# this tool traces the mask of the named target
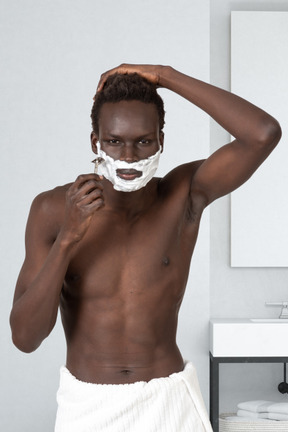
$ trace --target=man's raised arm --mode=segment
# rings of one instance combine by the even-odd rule
[[[217,198],[231,192],[241,185],[250,177],[266,158],[278,143],[281,137],[281,129],[279,123],[271,116],[261,109],[241,98],[229,92],[193,78],[181,73],[169,66],[137,65],[128,65],[124,64],[103,74],[98,86],[98,92],[102,89],[108,76],[113,73],[131,73],[135,72],[146,78],[159,87],[164,87],[180,95],[204,111],[209,115],[235,138],[231,143],[223,146],[206,160],[197,171],[191,181],[191,193],[196,192],[202,195],[206,206]]]

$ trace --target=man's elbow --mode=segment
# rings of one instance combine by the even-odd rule
[[[258,143],[267,149],[271,151],[274,149],[280,140],[282,135],[282,132],[281,127],[278,121],[272,117],[269,117],[268,121],[267,118],[261,128],[261,133],[259,133],[258,139]]]
[[[13,343],[17,349],[18,348],[21,351],[25,353],[31,353],[35,351],[38,348],[40,344],[32,343],[32,342],[18,336],[20,335],[16,334],[18,333],[12,332],[12,339]]]
[[[24,328],[18,329],[20,328],[16,328],[15,324],[13,323],[13,319],[14,318],[10,317],[10,322],[12,341],[16,348],[25,353],[31,353],[37,349],[40,345],[42,341],[39,342],[35,340],[30,336],[32,335],[27,335],[27,333]]]

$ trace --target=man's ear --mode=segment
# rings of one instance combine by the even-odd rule
[[[164,146],[164,132],[162,131],[160,131],[159,137],[161,149],[161,153],[163,152]]]
[[[91,147],[93,152],[96,154],[98,153],[97,151],[97,147],[96,145],[98,141],[98,137],[95,132],[91,132],[90,138],[91,142]]]

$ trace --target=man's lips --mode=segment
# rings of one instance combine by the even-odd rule
[[[116,172],[118,177],[119,177],[125,180],[132,180],[138,177],[141,177],[143,172],[132,169],[117,169]]]

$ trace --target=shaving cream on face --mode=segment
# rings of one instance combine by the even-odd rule
[[[146,185],[153,177],[158,167],[161,152],[161,148],[153,155],[145,159],[135,162],[130,163],[123,161],[115,160],[106,154],[101,148],[99,142],[97,142],[97,149],[99,158],[103,160],[95,164],[95,171],[98,174],[103,176],[112,183],[115,190],[125,192],[130,192],[138,190],[146,186]],[[136,170],[142,173],[142,175],[131,180],[127,180],[120,178],[117,174],[118,169]]]

